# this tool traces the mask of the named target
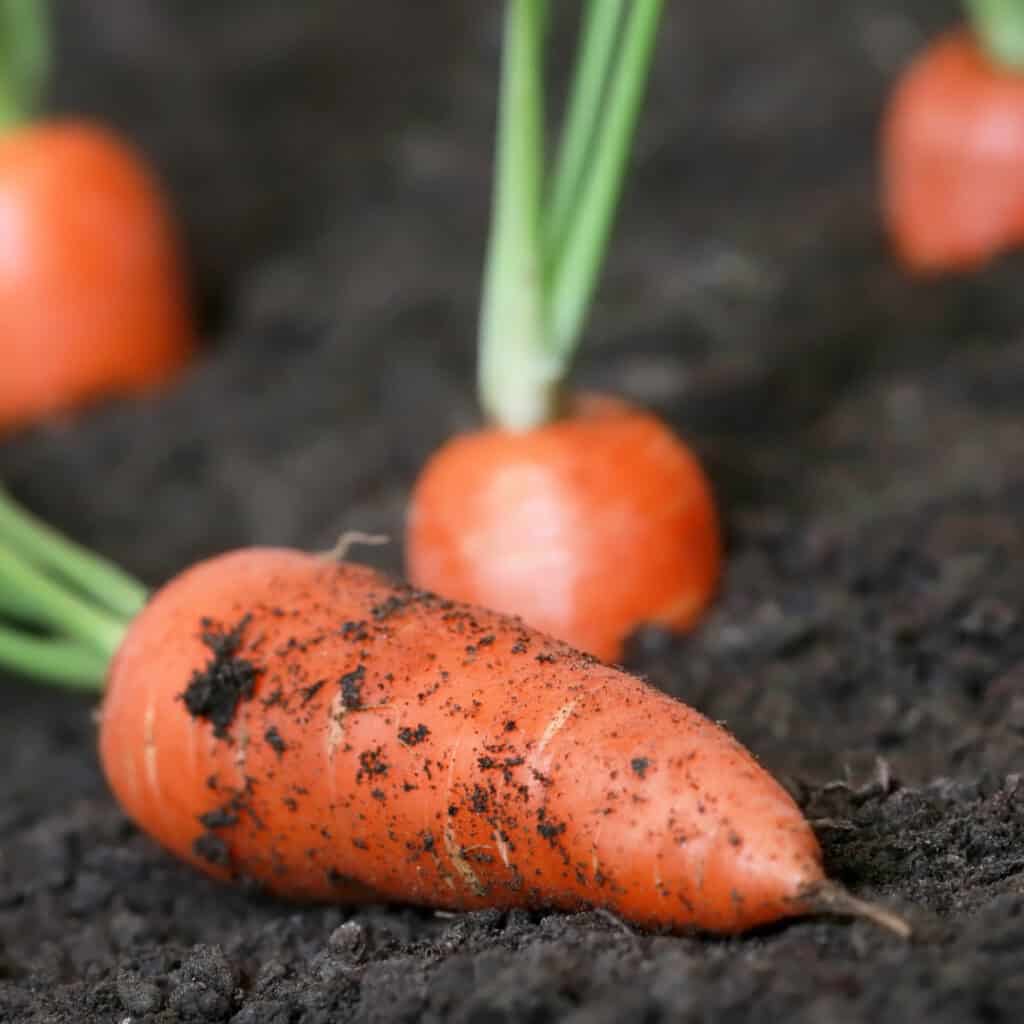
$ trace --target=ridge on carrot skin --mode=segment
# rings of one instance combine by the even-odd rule
[[[246,549],[201,562],[158,591],[131,626],[111,668],[101,719],[100,753],[110,785],[129,816],[167,848],[215,878],[250,878],[279,896],[308,899],[386,898],[448,908],[602,906],[644,926],[734,932],[814,909],[809,893],[824,880],[818,841],[791,798],[730,735],[687,706],[506,616],[394,583],[370,569],[284,549]],[[207,685],[226,687],[216,700]]]
[[[0,431],[12,430],[104,398],[145,392],[167,383],[192,358],[196,345],[178,237],[158,185],[132,149],[99,125],[73,120],[29,123],[0,136],[0,348],[5,368],[0,380]]]
[[[530,431],[516,432],[494,428],[452,439],[431,458],[416,484],[410,502],[406,536],[408,576],[414,584],[466,601],[525,616],[529,624],[607,661],[619,660],[627,636],[642,623],[657,623],[676,630],[691,627],[713,595],[721,572],[721,543],[717,513],[709,482],[692,452],[654,415],[607,396],[580,395],[562,418]]]
[[[975,269],[1004,250],[1024,243],[1024,182],[1019,171],[1024,160],[1024,74],[994,66],[969,28],[959,27],[935,39],[911,64],[895,86],[884,113],[881,138],[883,211],[885,223],[901,260],[912,270],[922,273]]]

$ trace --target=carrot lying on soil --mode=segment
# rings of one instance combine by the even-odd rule
[[[647,927],[737,932],[789,916],[824,910],[864,914],[905,933],[902,921],[861,903],[825,879],[818,842],[793,800],[731,736],[688,706],[509,617],[399,584],[366,567],[288,549],[248,548],[203,561],[161,588],[134,617],[84,604],[76,591],[99,589],[95,575],[73,571],[76,592],[55,583],[27,542],[12,548],[12,504],[0,503],[0,608],[10,609],[18,585],[18,617],[67,628],[61,643],[88,643],[111,658],[100,719],[99,754],[112,790],[130,817],[169,850],[214,877],[250,879],[283,898],[344,901],[389,899],[451,909],[490,907],[604,907]],[[0,628],[0,664],[26,664],[14,630]],[[129,587],[118,607],[129,608],[135,599]],[[94,672],[94,657],[82,661],[83,672]]]
[[[919,272],[972,269],[1004,250],[1024,242],[1024,179],[1019,172],[1024,161],[1024,4],[1017,0],[975,0],[966,4],[972,24],[949,31],[930,43],[900,78],[884,111],[881,147],[884,219],[899,256],[908,267]]]
[[[195,341],[179,241],[159,184],[137,153],[103,127],[81,120],[26,121],[26,109],[35,103],[35,88],[11,110],[11,98],[0,86],[0,109],[6,117],[0,136],[0,361],[0,434],[104,397],[142,392],[166,383],[192,357]],[[5,0],[0,16],[27,19],[27,31],[42,33],[43,5],[37,0]],[[7,46],[16,45],[20,36],[4,36]]]
[[[489,425],[446,444],[428,461],[411,493],[406,534],[407,574],[415,584],[511,613],[601,658],[619,659],[628,634],[647,621],[679,629],[691,625],[712,598],[720,574],[721,539],[711,487],[691,449],[654,415],[611,398],[574,395],[564,387],[605,251],[660,14],[661,0],[597,0],[589,6],[563,143],[545,202],[541,204],[543,103],[540,67],[544,12],[537,0],[509,0],[500,108],[494,215],[481,315],[479,392]]]

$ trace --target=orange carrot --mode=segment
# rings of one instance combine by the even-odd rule
[[[707,479],[691,451],[655,416],[612,399],[588,397],[578,400],[571,414],[528,432],[486,430],[451,440],[427,463],[411,496],[406,537],[408,574],[413,583],[471,602],[529,617],[530,624],[608,661],[620,658],[624,639],[642,622],[680,629],[692,625],[719,581],[721,559],[718,517]]]
[[[195,344],[179,242],[161,188],[138,154],[100,126],[82,121],[31,121],[27,116],[41,87],[46,55],[43,4],[38,0],[7,0],[1,11],[3,27],[0,79],[0,307],[0,434],[104,397],[144,392],[167,382],[191,357]],[[18,75],[18,57],[29,64]]]
[[[352,882],[387,898],[458,909],[491,906],[603,906],[645,925],[736,931],[807,910],[823,877],[817,840],[789,797],[733,738],[693,711],[644,684],[498,614],[390,583],[368,568],[281,549],[247,549],[196,565],[156,594],[130,628],[111,668],[101,719],[100,752],[109,783],[129,815],[175,854],[218,877],[246,877],[285,897],[350,899]]]
[[[158,187],[130,149],[96,125],[68,122],[32,126],[0,139],[0,205],[3,215],[0,249],[0,432],[106,396],[133,394],[163,384],[189,360],[194,348],[193,329],[175,234]]]
[[[818,841],[791,798],[725,730],[648,685],[496,612],[439,597],[391,580],[368,568],[288,549],[248,548],[204,561],[171,581],[139,609],[140,590],[122,574],[33,520],[0,493],[0,663],[51,678],[96,674],[97,662],[109,661],[98,739],[102,764],[114,794],[137,824],[171,851],[218,879],[246,878],[285,898],[347,901],[389,899],[441,908],[602,906],[646,927],[734,932],[793,915],[826,909],[866,915],[905,933],[903,922],[861,903],[824,878]],[[28,632],[4,625],[5,614],[34,627]]]
[[[691,626],[713,597],[720,571],[720,531],[708,481],[692,451],[654,416],[609,398],[575,396],[565,382],[580,338],[608,239],[662,5],[660,0],[637,0],[627,6],[614,0],[588,5],[564,135],[546,199],[542,204],[542,66],[543,6],[532,0],[509,0],[500,102],[494,209],[479,336],[479,396],[490,423],[482,430],[453,440],[428,461],[412,491],[406,537],[408,575],[417,585],[522,616],[527,622],[604,659],[620,659],[627,636],[646,621],[680,629]]]
[[[1024,157],[1024,4],[979,0],[968,6],[975,18],[971,28],[960,27],[936,39],[917,57],[898,82],[885,109],[882,132],[882,185],[885,222],[901,260],[911,269],[922,272],[973,269],[1000,252],[1024,242],[1024,183],[1020,171]],[[999,44],[1006,39],[1013,41],[1012,52]]]

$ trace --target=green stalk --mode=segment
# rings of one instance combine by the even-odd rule
[[[620,57],[608,90],[607,108],[593,145],[592,159],[562,251],[552,271],[549,287],[548,338],[555,353],[566,365],[578,344],[606,250],[613,218],[621,191],[638,113],[653,51],[663,0],[632,0]]]
[[[0,664],[24,675],[89,690],[99,689],[105,676],[108,660],[89,647],[74,641],[31,636],[0,625]]]
[[[118,648],[127,627],[126,622],[89,604],[66,590],[17,553],[14,549],[0,543],[0,591],[16,594],[16,598],[34,621],[78,641],[106,659],[111,658]]]
[[[34,113],[39,104],[49,72],[50,53],[47,0],[0,0],[0,131],[8,131],[24,122]]]
[[[109,562],[69,539],[16,504],[0,486],[0,543],[16,551],[25,559],[63,578],[122,618],[131,618],[142,608],[147,598],[147,590],[142,584]]]
[[[576,206],[602,110],[602,104],[616,48],[625,0],[588,0],[562,135],[548,199],[545,221],[545,253],[549,267],[557,262]]]
[[[965,0],[966,11],[973,30],[985,52],[994,63],[1012,71],[1024,71],[1024,0]]]
[[[480,323],[478,385],[484,411],[492,420],[509,429],[528,429],[552,417],[556,404],[560,367],[548,352],[544,331],[544,304],[540,212],[543,147],[542,45],[547,14],[546,0],[508,0],[500,87],[492,226],[485,269]]]

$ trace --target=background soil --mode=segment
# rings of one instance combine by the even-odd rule
[[[875,210],[873,146],[881,101],[895,72],[927,36],[956,17],[954,0],[852,0],[823,12],[819,0],[671,2],[625,207],[579,379],[648,402],[671,418],[708,460],[729,526],[730,564],[721,601],[692,637],[638,636],[629,666],[728,725],[790,785],[817,824],[832,872],[860,893],[905,908],[920,925],[909,945],[857,923],[806,920],[733,941],[641,934],[601,915],[483,914],[449,917],[400,908],[298,910],[210,885],[169,860],[125,822],[106,793],[93,750],[92,700],[2,680],[0,713],[0,1019],[23,1022],[322,1021],[726,1021],[949,1022],[1018,1020],[1024,997],[1024,451],[1024,304],[1019,257],[970,278],[914,285],[890,261]],[[485,222],[500,8],[496,2],[339,2],[71,0],[59,5],[60,70],[51,108],[103,115],[143,145],[165,174],[184,219],[211,345],[206,359],[161,399],[107,407],[0,444],[0,475],[28,505],[155,583],[200,555],[251,541],[326,547],[344,527],[400,532],[404,497],[420,463],[438,441],[473,422],[472,344]],[[396,544],[366,557],[397,569]]]

